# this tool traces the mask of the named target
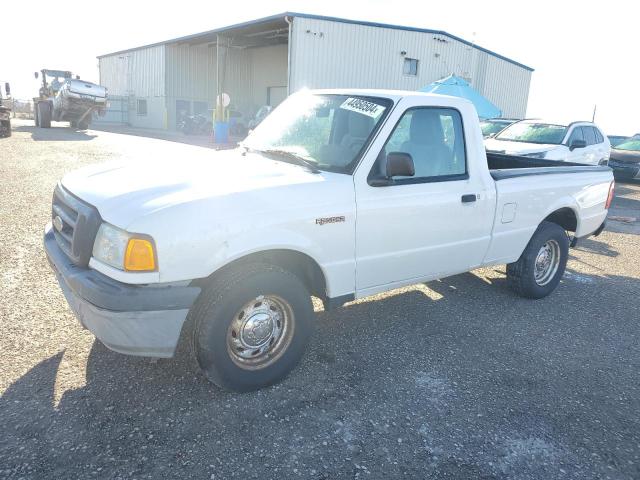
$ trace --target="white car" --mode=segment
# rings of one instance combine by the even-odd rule
[[[189,346],[208,379],[232,390],[251,390],[280,380],[299,362],[314,325],[312,294],[331,309],[358,298],[491,265],[507,264],[507,280],[517,294],[530,298],[543,298],[556,288],[564,272],[570,244],[602,231],[615,186],[610,168],[594,166],[572,166],[540,160],[544,168],[532,167],[529,159],[486,153],[475,107],[465,99],[423,93],[376,90],[301,91],[289,97],[264,120],[238,149],[232,151],[186,150],[185,156],[130,158],[80,169],[64,177],[54,190],[51,223],[45,228],[44,248],[66,298],[82,324],[110,349],[127,354],[172,357],[180,339]]]
[[[521,121],[513,124],[503,130],[494,137],[485,140],[485,146],[488,152],[508,154],[540,159],[544,159],[591,165],[607,165],[611,149],[610,141],[595,124],[588,122],[574,122],[568,125],[533,119]]]

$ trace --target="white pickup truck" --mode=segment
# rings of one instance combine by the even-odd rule
[[[127,354],[172,357],[180,340],[190,347],[206,377],[222,387],[243,392],[277,382],[298,363],[315,323],[311,295],[320,298],[328,308],[394,288],[453,275],[487,265],[507,264],[507,279],[517,293],[528,298],[543,298],[555,289],[565,269],[570,242],[602,231],[613,194],[613,175],[608,167],[571,165],[564,162],[486,154],[476,111],[467,100],[414,92],[366,90],[301,91],[288,98],[236,150],[215,152],[203,149],[201,157],[133,159],[88,167],[66,175],[54,190],[51,224],[45,229],[45,250],[67,300],[82,324],[111,349]]]

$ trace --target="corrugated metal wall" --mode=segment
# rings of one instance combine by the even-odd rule
[[[222,76],[224,67],[223,90],[231,96],[231,107],[249,116],[253,115],[258,108],[266,103],[268,87],[287,86],[287,56],[288,52],[286,44],[268,47],[254,48],[220,47],[220,70]],[[169,124],[172,125],[176,115],[175,106],[177,101],[205,101],[212,109],[216,96],[216,47],[179,45],[168,45],[166,49],[167,55],[167,100]]]
[[[224,89],[232,98],[232,102],[240,108],[256,108],[266,103],[266,88],[276,86],[287,86],[287,45],[279,45],[259,48],[221,48],[221,71],[224,62]],[[186,45],[170,45],[166,47],[167,57],[167,96],[170,97],[213,101],[216,95],[216,50],[215,45],[211,47],[190,47]]]
[[[288,51],[287,44],[252,49],[250,50],[252,67],[252,81],[253,107],[257,109],[261,106],[267,104],[267,92],[270,87],[287,87],[288,79],[287,71]]]
[[[416,90],[434,81],[453,73],[471,80],[471,84],[503,110],[503,116],[525,117],[531,72],[523,68],[448,37],[434,34],[296,17],[293,23],[291,54],[291,92],[303,87],[316,88],[387,88]],[[403,75],[404,57],[419,59],[418,76]]]
[[[213,99],[215,88],[215,49],[207,46],[191,46],[185,44],[181,45],[166,45],[166,93],[168,97],[186,98],[202,100]]]
[[[291,53],[290,92],[304,87],[315,88],[389,88],[415,90],[452,73],[470,79],[472,85],[502,109],[505,117],[525,117],[531,72],[519,66],[447,37],[433,34],[315,19],[296,17],[293,23]],[[109,88],[110,95],[130,96],[130,105],[134,105],[137,98],[148,98],[150,108],[146,118],[135,116],[136,123],[159,128],[166,126],[173,128],[176,123],[177,104],[191,106],[191,112],[205,103],[209,109],[213,108],[216,95],[216,47],[204,45],[172,44],[143,48],[100,58],[100,82]],[[224,90],[231,95],[232,107],[250,116],[267,101],[267,92],[270,87],[283,87],[288,85],[287,59],[288,45],[256,48],[230,48],[222,60],[225,64]],[[406,57],[419,59],[418,76],[403,75],[403,50]]]
[[[108,88],[111,95],[130,95],[140,97],[157,97],[165,95],[165,45],[160,45],[131,51],[126,53],[111,55],[99,59],[100,83]]]

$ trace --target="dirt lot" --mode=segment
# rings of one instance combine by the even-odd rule
[[[152,156],[154,149],[174,149],[177,160],[195,148],[155,139],[95,131],[76,132],[60,127],[40,131],[18,120],[13,137],[0,141],[0,328],[0,479],[123,479],[332,478],[635,479],[640,478],[640,185],[619,185],[613,215],[619,216],[601,236],[572,251],[566,276],[554,295],[536,302],[518,298],[506,288],[503,268],[486,269],[364,300],[330,313],[320,312],[312,346],[298,368],[282,384],[254,393],[241,395],[222,392],[194,372],[188,362],[127,357],[109,351],[79,326],[66,304],[47,263],[41,244],[42,230],[50,215],[51,192],[58,178],[71,169],[131,152]]]

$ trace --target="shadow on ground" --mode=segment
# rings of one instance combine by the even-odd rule
[[[0,399],[0,476],[4,478],[317,478],[457,478],[461,479],[552,478],[639,478],[638,443],[640,436],[640,385],[637,317],[622,302],[640,290],[639,280],[625,277],[593,277],[593,283],[574,282],[571,271],[554,294],[538,302],[521,299],[511,293],[502,274],[489,279],[470,273],[397,291],[377,299],[367,299],[335,311],[319,313],[317,334],[301,365],[281,384],[253,393],[239,395],[222,391],[203,380],[188,357],[157,361],[114,354],[95,341],[86,363],[86,386],[64,392],[56,405],[54,393],[65,357],[64,350],[38,364],[11,385]],[[620,303],[601,301],[603,280]]]
[[[133,127],[113,125],[92,125],[91,128],[97,131],[140,137],[152,138],[174,142],[210,148],[219,150],[236,148],[238,142],[245,138],[233,138],[229,144],[216,144],[213,142],[212,135],[187,135],[179,131],[167,130],[161,130],[141,129]]]
[[[608,243],[597,239],[599,237],[590,237],[588,238],[580,239],[575,249],[581,251],[605,256],[613,258],[619,256],[619,252],[611,247]],[[572,255],[570,249],[570,257],[575,260],[575,255]]]
[[[58,126],[53,126],[50,128],[41,128],[33,126],[18,126],[13,129],[16,132],[29,132],[34,141],[87,141],[92,140],[98,136],[96,135],[90,134],[85,131],[74,129],[70,127]]]

